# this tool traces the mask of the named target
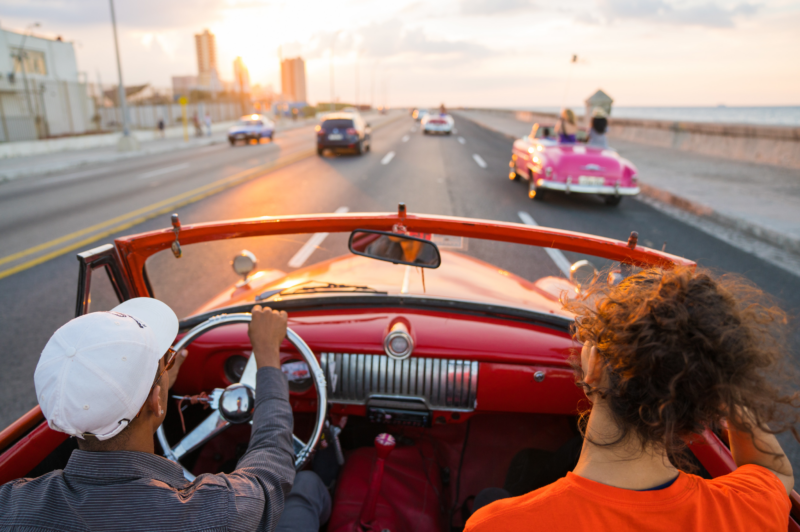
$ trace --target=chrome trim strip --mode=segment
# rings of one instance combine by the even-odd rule
[[[365,404],[371,396],[388,396],[422,400],[430,409],[468,411],[475,409],[479,364],[475,361],[416,357],[403,360],[395,360],[383,354],[359,354],[321,353],[320,360],[328,385],[328,394],[330,403],[349,404]]]
[[[636,195],[640,193],[640,188],[637,186],[629,187],[625,187],[601,185],[578,185],[571,183],[564,184],[545,180],[540,184],[537,182],[537,187],[545,189],[555,190],[570,193],[610,194],[611,195]]]

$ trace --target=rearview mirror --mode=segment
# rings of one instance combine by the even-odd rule
[[[351,233],[349,241],[349,249],[354,254],[389,262],[428,268],[438,268],[441,263],[440,253],[436,245],[430,241],[423,238],[388,232],[368,230],[356,230]]]

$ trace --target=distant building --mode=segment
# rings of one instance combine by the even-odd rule
[[[219,81],[217,62],[216,40],[214,35],[206,29],[200,34],[195,35],[196,52],[198,68],[198,86],[212,88],[215,81]]]
[[[305,64],[303,58],[297,57],[298,58],[286,59],[281,62],[281,87],[283,99],[288,102],[306,102],[306,77]]]
[[[604,110],[609,117],[611,115],[612,105],[614,100],[599,88],[594,94],[585,100],[586,112],[585,110],[584,120],[588,126],[590,122],[592,113],[595,108],[600,108]]]
[[[93,120],[95,109],[93,100],[89,97],[84,74],[79,72],[73,43],[64,41],[60,38],[51,39],[0,29],[0,142],[27,140],[55,136],[85,133],[98,127]]]
[[[249,71],[246,66],[245,66],[241,57],[237,57],[233,63],[233,68],[234,76],[233,85],[234,91],[238,93],[249,94],[251,92]]]
[[[186,96],[187,98],[191,91],[196,90],[198,83],[198,76],[172,76],[172,92],[175,97]]]
[[[216,41],[215,35],[206,29],[201,33],[195,35],[197,66],[198,74],[194,76],[172,76],[172,83],[173,94],[175,98],[182,96],[188,97],[193,92],[205,92],[213,94],[217,94],[224,91],[228,88],[224,82],[220,80],[218,72]]]

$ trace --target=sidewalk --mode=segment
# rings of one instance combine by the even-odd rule
[[[800,170],[730,160],[609,138],[611,145],[637,166],[643,195],[748,234],[785,250],[800,254]],[[455,114],[514,139],[527,135],[532,125],[508,116],[479,111],[456,111]]]
[[[117,152],[116,145],[27,156],[0,159],[0,184],[5,181],[77,168],[88,164],[107,163],[137,157],[227,142],[227,130],[234,122],[222,122],[212,126],[212,136],[195,137],[192,130],[189,142],[185,142],[182,136],[182,128],[170,128],[168,138],[142,141],[139,150],[134,152]],[[317,119],[303,119],[296,122],[284,118],[276,126],[276,133],[315,124]]]

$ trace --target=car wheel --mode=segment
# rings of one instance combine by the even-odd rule
[[[364,151],[364,148],[363,141],[359,141],[359,142],[356,147],[356,154],[358,155],[362,155]]]
[[[621,196],[606,196],[604,202],[605,200],[606,205],[611,206],[616,206],[620,204],[621,200]]]
[[[318,156],[322,156],[324,151],[324,149],[319,147],[318,146],[317,151]]]
[[[232,147],[235,146],[236,142],[234,139],[229,139],[229,142]]]
[[[536,187],[535,182],[535,178],[534,180],[533,176],[529,182],[529,187],[528,194],[529,198],[538,201],[544,201],[544,189]]]

